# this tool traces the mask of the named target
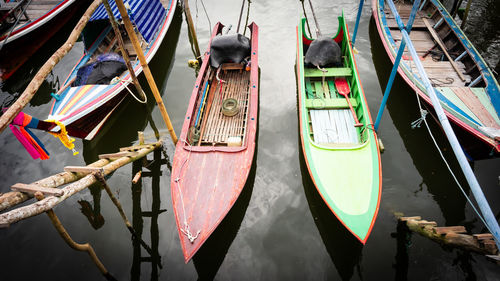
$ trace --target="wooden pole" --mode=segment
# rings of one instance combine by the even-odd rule
[[[95,11],[101,2],[101,0],[94,0],[73,30],[67,40],[45,63],[40,69],[24,91],[14,104],[8,108],[8,109],[0,118],[0,133],[5,129],[33,97],[48,75],[54,67],[73,47],[76,41],[89,20],[94,11]]]
[[[184,10],[185,14],[188,24],[189,33],[193,41],[194,46],[195,50],[196,59],[200,60],[201,59],[201,55],[198,43],[197,36],[195,31],[193,22],[190,11],[189,4],[189,0],[183,0],[184,6]]]
[[[119,10],[127,32],[139,59],[145,75],[159,108],[165,123],[168,129],[173,142],[175,145],[177,142],[177,137],[174,130],[172,125],[168,114],[165,108],[163,101],[153,77],[149,68],[138,39],[130,20],[126,9],[124,5],[123,0],[116,0],[115,2]]]
[[[145,102],[146,100],[146,96],[135,74],[135,72],[131,64],[129,55],[125,48],[122,36],[113,14],[110,6],[108,0],[103,0],[103,2],[113,29],[118,42],[119,47],[126,64],[127,68],[129,72],[133,82],[137,90],[142,97]]]
[[[460,28],[463,29],[464,29],[468,15],[472,2],[472,0],[468,0],[468,1],[465,11],[462,21]]]
[[[423,17],[422,20],[436,42],[441,48],[448,59],[450,63],[459,76],[461,80],[465,82],[466,80],[462,73],[461,72],[456,65],[454,61],[449,54],[444,43],[439,37],[438,35],[427,19],[428,18]]]
[[[15,222],[46,212],[76,193],[84,189],[97,182],[97,179],[92,174],[88,174],[79,180],[61,189],[64,193],[61,197],[49,196],[42,200],[33,204],[21,207],[5,213],[0,214],[0,227],[6,227]],[[103,175],[108,175],[120,167],[139,159],[151,152],[162,145],[161,141],[159,141],[147,146],[145,146],[137,152],[135,156],[122,157],[102,167]]]
[[[104,276],[110,276],[109,273],[97,256],[93,248],[89,243],[81,244],[75,242],[68,233],[62,224],[53,210],[49,208],[46,213],[50,219],[56,229],[65,242],[72,248],[79,251],[83,251],[87,252],[92,260]],[[44,195],[38,192],[34,196],[40,201],[44,199]]]

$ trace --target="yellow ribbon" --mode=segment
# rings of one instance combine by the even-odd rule
[[[64,124],[62,122],[55,120],[45,120],[46,122],[50,122],[54,123],[61,128],[60,132],[53,132],[49,131],[49,133],[60,140],[64,146],[73,151],[73,155],[76,155],[80,153],[74,149],[75,145],[74,144],[75,139],[68,136],[67,131]]]

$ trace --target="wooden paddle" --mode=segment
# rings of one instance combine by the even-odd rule
[[[339,94],[343,95],[346,99],[348,103],[350,109],[354,118],[355,122],[354,127],[359,127],[363,126],[363,124],[359,122],[359,121],[355,113],[349,98],[348,96],[350,92],[349,86],[345,78],[336,78],[335,81],[335,85],[337,90]]]

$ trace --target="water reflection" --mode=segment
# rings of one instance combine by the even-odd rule
[[[410,124],[421,116],[420,115],[414,92],[399,75],[397,75],[391,91],[386,110],[390,115],[393,122],[400,135],[406,149],[411,156],[414,164],[422,179],[418,189],[414,190],[414,194],[423,192],[424,185],[440,207],[446,225],[464,225],[466,217],[465,213],[466,201],[437,151],[424,125],[420,128],[412,129]],[[373,61],[382,90],[386,86],[392,66],[379,37],[373,17],[370,23],[369,31]],[[460,168],[444,135],[437,123],[428,114],[427,121],[435,138],[453,171],[460,171]],[[456,175],[467,193],[469,189],[461,173]],[[432,114],[433,112],[427,109]]]
[[[161,214],[167,211],[166,209],[161,209],[160,178],[161,174],[161,166],[169,161],[166,159],[162,159],[161,150],[154,150],[154,159],[151,161],[147,161],[146,166],[149,172],[142,172],[143,177],[151,177],[151,189],[152,199],[150,211],[143,211],[141,204],[141,197],[143,189],[142,183],[142,179],[132,185],[131,189],[132,193],[132,211],[133,215],[132,224],[135,234],[132,238],[133,252],[133,261],[130,272],[131,280],[141,280],[141,263],[151,263],[151,280],[158,280],[159,274],[159,270],[162,269],[161,258],[158,249],[160,236],[159,235],[158,219]],[[144,218],[150,218],[150,247],[142,239]],[[143,170],[143,163],[137,161],[133,163],[132,172],[132,177],[138,172]],[[143,248],[146,250],[144,254]]]
[[[105,222],[105,220],[101,213],[101,199],[102,189],[101,184],[97,183],[89,187],[89,189],[92,195],[93,201],[93,205],[85,199],[77,200],[81,207],[80,209],[82,213],[88,220],[92,227],[97,230],[103,226]]]
[[[328,207],[318,192],[310,176],[302,153],[299,153],[300,161],[300,168],[302,176],[302,182],[309,207],[315,223],[320,233],[321,237],[329,255],[337,270],[342,280],[351,280],[356,269],[356,279],[362,280],[361,262],[363,245],[345,228]],[[300,146],[298,151],[303,151]]]

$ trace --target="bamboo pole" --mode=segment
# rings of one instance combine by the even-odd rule
[[[468,0],[468,1],[465,11],[462,21],[460,28],[463,29],[465,28],[463,27],[465,27],[468,15],[472,2],[472,0]]]
[[[195,52],[196,59],[200,60],[201,59],[201,55],[198,43],[197,36],[195,31],[193,22],[190,11],[189,4],[189,0],[183,0],[184,6],[184,10],[185,14],[188,24],[188,29],[194,44]]]
[[[61,172],[61,173],[39,180],[30,184],[31,185],[37,185],[41,187],[50,188],[56,188],[65,184],[73,182],[85,176],[85,174],[68,172]],[[27,200],[33,197],[32,195],[25,193],[15,191],[5,193],[0,196],[0,211],[10,208]],[[111,162],[109,159],[101,159],[87,166],[96,168],[105,166]]]
[[[135,74],[135,72],[131,64],[129,55],[124,46],[123,39],[115,18],[113,14],[110,6],[108,0],[102,0],[110,21],[116,37],[117,37],[119,47],[133,82],[137,90],[142,97],[145,102],[146,100],[146,95],[143,90]]]
[[[127,32],[139,59],[145,75],[159,108],[165,123],[167,127],[173,142],[175,145],[177,142],[177,137],[174,130],[172,125],[168,114],[165,108],[163,101],[153,77],[149,68],[138,39],[130,20],[126,9],[124,5],[123,0],[116,0],[115,2],[119,10]]]
[[[79,180],[61,189],[65,193],[59,197],[49,196],[38,202],[12,210],[12,211],[0,214],[0,227],[6,227],[15,222],[46,212],[76,193],[84,189],[97,182],[97,179],[92,174],[88,174]],[[117,169],[127,164],[143,157],[162,145],[160,141],[152,144],[148,147],[144,147],[138,151],[136,156],[122,157],[102,167],[103,173],[104,175],[108,175]]]
[[[65,242],[72,248],[79,251],[83,251],[87,252],[92,260],[104,276],[111,277],[109,273],[97,256],[93,248],[89,243],[81,244],[75,242],[68,233],[62,224],[53,210],[49,208],[46,213],[50,219],[56,229]],[[44,200],[44,197],[42,193],[35,193],[35,197],[40,201]]]
[[[40,69],[24,91],[14,104],[8,108],[8,109],[0,118],[0,133],[5,129],[33,97],[45,79],[54,67],[73,47],[76,41],[89,20],[94,11],[95,11],[101,2],[101,0],[94,0],[73,30],[67,40],[45,63]]]

